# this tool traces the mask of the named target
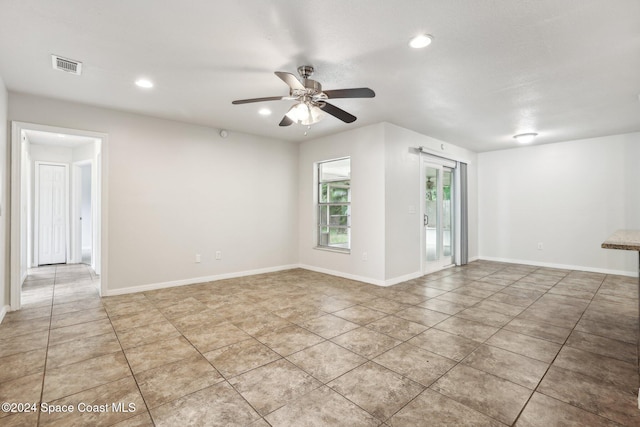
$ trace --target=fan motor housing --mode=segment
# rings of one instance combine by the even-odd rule
[[[302,82],[309,93],[309,91],[313,92],[310,94],[316,94],[322,92],[322,85],[318,82],[314,80],[310,79],[306,79]]]
[[[317,81],[310,79],[306,78],[301,82],[305,88],[304,90],[300,89],[291,89],[290,94],[291,96],[300,97],[304,96],[313,97],[322,94],[322,85]]]

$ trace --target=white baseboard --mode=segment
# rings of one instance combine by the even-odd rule
[[[423,272],[415,272],[390,279],[382,280],[304,264],[293,264],[250,270],[173,281],[149,284],[117,289],[107,289],[102,296],[112,296],[188,285],[241,277],[300,268],[321,273],[380,286],[387,287],[423,276]],[[493,257],[477,256],[469,259],[469,262],[483,260],[516,264],[521,264],[544,267],[583,271],[637,277],[637,273],[617,270],[604,269],[581,266],[549,263]],[[1,319],[9,306],[3,308]]]
[[[390,279],[382,280],[372,278],[323,268],[309,265],[301,264],[299,268],[348,279],[358,281],[383,287],[387,287],[423,276],[424,274],[420,272],[416,272]]]
[[[7,312],[9,311],[10,307],[11,306],[6,305],[1,307],[0,308],[0,322],[1,324]]]
[[[174,281],[165,282],[142,285],[116,289],[108,289],[103,292],[103,296],[112,296],[162,289],[172,287],[182,286],[202,283],[226,279],[242,277],[273,272],[281,271],[299,268],[299,265],[294,264],[250,270],[216,275],[199,277]]]
[[[352,274],[323,268],[304,264],[301,264],[297,267],[304,269],[321,273],[331,275],[348,279],[381,286],[387,286],[384,281],[380,280]]]
[[[407,281],[415,279],[421,277],[425,275],[426,274],[419,271],[417,272],[416,272],[390,279],[385,280],[385,284],[382,286],[390,286]]]
[[[299,268],[371,284],[384,287],[389,286],[419,277],[424,274],[420,272],[416,272],[384,281],[323,268],[307,265],[297,264],[279,266],[236,272],[210,276],[206,276],[180,280],[149,284],[116,289],[108,289],[103,292],[103,296],[113,296],[155,290],[173,287],[189,285],[220,280],[288,270]]]
[[[478,260],[501,262],[513,264],[521,264],[542,267],[563,269],[598,273],[634,277],[638,277],[638,272],[633,272],[618,270],[606,269],[582,266],[550,263],[527,260],[520,260],[504,258],[480,256]]]

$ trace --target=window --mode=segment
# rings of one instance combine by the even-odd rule
[[[350,158],[340,159],[318,163],[318,247],[334,248],[348,251],[350,247],[351,206],[350,175]]]

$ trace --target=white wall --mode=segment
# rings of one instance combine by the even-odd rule
[[[637,252],[632,252],[601,249],[600,245],[614,230],[627,228],[640,229],[640,174],[638,164],[640,157],[640,133],[628,134],[483,153],[479,154],[479,209],[480,257],[546,265],[561,265],[587,270],[637,274]],[[536,249],[539,242],[543,243],[544,250]]]
[[[8,194],[9,182],[9,168],[10,160],[7,155],[8,139],[8,130],[7,126],[8,120],[8,95],[2,78],[0,76],[0,279],[1,283],[0,288],[0,322],[3,318],[5,313],[9,308],[10,296],[10,282],[9,243],[10,229],[9,216],[10,210]]]
[[[386,198],[385,217],[386,243],[386,281],[418,274],[421,270],[421,247],[422,219],[420,215],[420,207],[423,202],[423,197],[420,192],[420,155],[415,148],[424,147],[446,157],[468,161],[468,201],[469,259],[477,258],[477,168],[476,153],[392,124],[385,123]],[[414,208],[414,213],[410,213],[410,207]]]
[[[306,141],[300,144],[299,215],[299,258],[302,265],[314,269],[383,285],[394,283],[421,274],[420,166],[417,146],[428,147],[438,151],[443,155],[469,160],[469,197],[470,257],[477,257],[477,213],[475,153],[388,123],[380,123],[313,140]],[[350,254],[338,253],[316,249],[316,223],[314,181],[314,167],[317,162],[347,156],[351,156],[352,178],[352,246]],[[409,206],[415,207],[415,213],[409,213]],[[362,260],[366,251],[367,261]]]
[[[347,131],[333,135],[302,142],[299,148],[299,226],[298,230],[299,246],[299,261],[304,267],[377,283],[383,283],[385,278],[385,227],[384,135],[384,124],[376,124]],[[351,157],[351,254],[315,249],[317,238],[315,203],[316,191],[314,187],[315,165],[319,162],[343,157]],[[363,261],[362,256],[367,251],[367,261]]]
[[[183,283],[262,269],[273,269],[297,263],[297,144],[233,132],[223,140],[216,129],[17,93],[9,93],[9,119],[19,121],[108,133],[108,168],[102,173],[108,187],[108,294],[160,284]],[[214,260],[215,251],[223,251],[223,260]],[[202,254],[202,263],[195,264],[195,253]]]

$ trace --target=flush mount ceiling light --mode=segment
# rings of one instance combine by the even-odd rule
[[[135,81],[135,84],[139,87],[147,89],[151,88],[155,85],[150,80],[143,78],[142,78]]]
[[[524,134],[519,134],[514,136],[513,138],[517,141],[522,144],[526,144],[530,143],[536,138],[538,134],[536,133],[522,133]]]
[[[258,113],[259,114],[263,116],[270,116],[272,112],[268,109],[267,108],[263,108],[259,110]]]
[[[417,49],[423,48],[428,46],[432,43],[433,37],[430,35],[426,34],[422,34],[415,37],[410,40],[409,45],[411,47]]]

